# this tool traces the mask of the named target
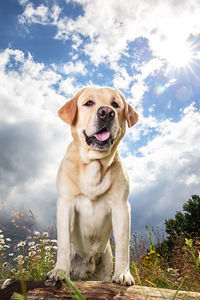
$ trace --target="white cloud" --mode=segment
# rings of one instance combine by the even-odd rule
[[[18,0],[18,2],[21,4],[19,5],[24,5],[30,0]]]
[[[78,49],[83,42],[83,41],[80,37],[80,36],[76,34],[71,36],[73,37],[71,39],[73,42],[72,48],[75,50],[79,50]]]
[[[144,95],[149,89],[148,85],[144,81],[150,76],[155,76],[156,72],[158,72],[162,69],[163,65],[163,61],[157,58],[153,58],[147,63],[143,63],[140,67],[139,65],[135,65],[136,69],[140,73],[134,76],[134,81],[135,81],[131,88],[131,92],[132,96],[131,102],[138,111],[138,112],[142,113],[142,99]]]
[[[50,218],[55,215],[56,188],[55,184],[58,167],[61,159],[71,138],[70,132],[62,121],[57,117],[57,111],[67,100],[55,91],[53,85],[63,82],[61,76],[52,69],[34,61],[30,54],[26,57],[22,51],[7,49],[0,54],[0,75],[1,79],[0,84],[0,133],[1,144],[0,153],[0,170],[1,182],[0,187],[1,201],[5,202],[8,210],[13,209],[19,210],[21,207],[31,209],[41,220]]]
[[[145,93],[146,92],[150,89],[149,88],[145,82],[143,81],[145,80],[140,79],[140,80],[133,84],[132,88],[131,86],[131,90],[132,96],[131,101],[133,105],[137,111],[138,112],[142,113],[143,110],[141,105],[142,103],[141,101]]]
[[[16,62],[23,62],[24,60],[24,55],[22,51],[18,50],[6,49],[5,51],[1,52],[0,53],[0,68],[4,71],[7,64],[10,58],[12,57],[14,58]]]
[[[63,80],[62,81],[59,86],[59,91],[63,93],[69,97],[72,97],[77,91],[77,87],[74,82],[75,80],[75,78],[73,77],[68,77],[67,79]]]
[[[184,43],[191,33],[197,34],[200,30],[199,19],[199,14],[200,4],[198,0],[177,2],[170,0],[166,1],[158,0],[156,2],[152,0],[147,0],[140,2],[125,0],[112,0],[108,1],[104,0],[89,1],[81,0],[77,0],[73,2],[82,5],[84,13],[75,20],[61,15],[61,10],[59,6],[55,5],[50,9],[42,4],[35,9],[32,3],[28,3],[23,14],[19,17],[20,23],[39,23],[45,25],[53,25],[57,27],[57,34],[54,38],[64,40],[71,39],[75,42],[74,47],[76,50],[82,43],[82,36],[89,37],[89,42],[85,43],[83,47],[86,54],[89,55],[92,62],[97,65],[101,62],[113,62],[118,60],[123,52],[126,52],[127,44],[139,37],[146,37],[154,54],[162,58],[167,58],[168,52],[173,53],[173,49]]]
[[[48,24],[49,20],[48,16],[49,12],[48,8],[42,4],[35,9],[34,8],[32,3],[28,3],[23,14],[23,15],[20,16],[19,21],[21,23],[26,23],[26,22],[31,23],[35,23],[44,24],[42,25]]]
[[[200,5],[198,0],[193,0],[192,4],[184,0],[180,3],[168,0],[164,2],[160,0],[155,2],[151,1],[136,2],[125,0],[113,1],[115,0],[107,1],[98,0],[96,1],[73,1],[83,5],[84,15],[79,17],[75,20],[64,18],[57,24],[58,32],[56,38],[68,39],[71,33],[81,34],[90,38],[90,42],[85,47],[85,51],[96,65],[107,58],[111,61],[118,60],[122,52],[126,50],[127,43],[134,40],[138,37],[144,37],[148,38],[151,47],[155,54],[166,58],[166,49],[170,49],[187,39],[192,32],[196,33],[200,31],[199,18],[199,11]]]
[[[115,73],[113,81],[113,86],[118,88],[119,89],[128,89],[130,84],[133,79],[133,77],[129,75],[125,67],[120,67],[118,64],[114,63],[116,64],[112,64],[112,67],[115,71]]]
[[[0,116],[1,154],[0,159],[2,168],[1,172],[4,176],[4,186],[0,185],[2,199],[7,202],[8,208],[17,208],[26,204],[37,214],[42,218],[47,217],[46,208],[55,204],[56,193],[55,184],[55,179],[58,166],[70,139],[70,134],[66,135],[66,126],[58,119],[56,114],[57,110],[67,99],[56,92],[53,86],[57,84],[62,92],[69,96],[73,96],[79,87],[72,75],[78,65],[69,63],[66,68],[69,73],[67,79],[63,80],[56,66],[47,67],[43,64],[34,62],[30,54],[26,56],[19,50],[6,49],[0,56]],[[131,188],[135,197],[139,202],[134,205],[136,214],[142,211],[143,225],[145,217],[148,223],[170,216],[177,209],[181,209],[182,205],[190,195],[198,192],[200,174],[198,169],[199,161],[199,146],[196,142],[200,139],[199,126],[199,115],[191,104],[183,112],[182,119],[177,123],[170,120],[160,122],[155,117],[141,118],[140,123],[131,130],[127,136],[134,141],[145,135],[149,134],[151,129],[158,131],[158,136],[139,149],[140,156],[133,156],[130,152],[127,144],[124,140],[119,148],[128,155],[125,159],[130,175]],[[146,66],[142,66],[137,78],[138,82],[143,82],[150,74],[154,74],[162,65],[150,63]],[[128,78],[122,67],[119,71],[121,75]],[[54,208],[48,212],[49,216],[53,214]],[[80,65],[80,70],[84,71],[84,66]],[[18,66],[16,71],[16,61]]]
[[[136,223],[139,228],[141,224],[155,225],[154,220],[156,220],[157,224],[162,223],[164,218],[172,217],[177,210],[181,210],[183,203],[187,201],[192,194],[199,193],[200,177],[200,171],[199,166],[200,162],[199,145],[200,136],[199,125],[193,120],[199,120],[199,113],[192,104],[185,109],[183,113],[182,118],[179,122],[174,122],[167,120],[160,123],[154,119],[154,125],[159,134],[145,145],[139,149],[140,156],[134,156],[130,153],[125,159],[130,177],[131,187],[135,201],[133,205],[135,212]]]
[[[34,8],[33,3],[32,4],[31,2],[27,4],[24,11],[22,15],[19,16],[19,22],[23,24],[26,23],[30,23],[28,24],[35,23],[36,23],[44,25],[51,25],[49,24],[55,25],[58,20],[59,16],[61,12],[61,8],[57,5],[53,5],[51,9],[50,9],[46,6],[42,4],[36,8]],[[24,4],[26,3],[21,3]]]
[[[94,1],[76,0],[72,2],[82,5],[84,13],[75,19],[61,15],[62,9],[57,5],[49,7],[42,4],[36,8],[30,1],[26,6],[24,12],[19,18],[20,22],[24,24],[39,23],[45,25],[56,26],[57,32],[53,38],[63,40],[72,40],[72,59],[76,58],[76,52],[80,50],[90,57],[90,61],[97,66],[102,62],[109,64],[115,72],[113,80],[113,85],[123,89],[131,89],[133,104],[142,112],[141,102],[144,95],[149,89],[149,85],[144,80],[149,76],[155,75],[157,71],[161,70],[164,66],[163,58],[167,59],[167,52],[172,54],[178,52],[174,50],[180,45],[183,45],[191,33],[195,33],[200,31],[199,18],[198,12],[200,8],[200,4],[198,0],[193,0],[192,4],[185,1],[180,3],[170,0],[166,1],[158,0],[156,2],[146,0],[138,3],[127,0],[111,1],[99,0]],[[156,57],[141,66],[136,64],[133,66],[140,73],[132,78],[124,67],[120,65],[119,60],[122,54],[128,55],[127,46],[138,37],[142,37],[147,38],[150,48]],[[70,71],[73,67],[75,71],[74,64],[70,63],[66,66]],[[79,64],[81,74],[85,74],[85,68]],[[176,97],[181,98],[183,89],[178,92]],[[165,85],[165,89],[171,85]]]
[[[87,74],[86,73],[86,69],[84,63],[80,61],[76,61],[75,63],[71,62],[69,62],[63,65],[60,69],[61,70],[63,74],[72,74],[77,73],[83,75]]]

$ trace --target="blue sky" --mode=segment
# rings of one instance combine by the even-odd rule
[[[198,0],[189,1],[155,0],[141,1],[117,0],[46,0],[42,1],[16,0],[7,0],[0,3],[0,142],[0,200],[2,204],[0,211],[0,218],[6,222],[12,209],[18,211],[31,209],[42,225],[54,223],[57,196],[55,184],[57,169],[71,138],[69,129],[57,116],[57,110],[83,86],[92,85],[110,86],[120,89],[139,114],[140,119],[137,125],[127,130],[127,134],[120,146],[120,152],[128,169],[130,177],[131,191],[129,199],[132,207],[132,230],[142,234],[145,230],[145,225],[163,228],[165,218],[173,217],[177,209],[181,210],[183,204],[193,194],[199,194],[200,178],[200,117],[199,113],[200,99],[200,27],[199,23],[200,5]]]

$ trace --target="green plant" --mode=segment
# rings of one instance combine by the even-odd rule
[[[146,294],[141,281],[137,267],[135,263],[134,262],[133,260],[132,263],[132,264],[134,268],[136,276],[138,280],[139,284],[141,287],[144,298],[146,299]]]
[[[13,260],[18,262],[18,266],[20,260],[21,271],[24,277],[28,280],[34,280],[45,279],[47,272],[53,268],[55,263],[55,258],[57,250],[56,241],[48,238],[48,233],[43,233],[42,237],[39,232],[35,232],[34,237],[29,237],[23,242],[18,243],[16,247],[16,253],[19,255],[15,255]],[[14,267],[11,272],[11,277],[18,277],[20,274],[19,268]]]
[[[20,300],[26,300],[25,296],[22,295],[18,293],[14,293],[13,295],[15,299]]]
[[[73,282],[63,273],[63,276],[65,280],[68,284],[73,290],[75,294],[77,300],[85,300],[85,299],[80,292]],[[63,283],[63,284],[67,291],[69,291],[69,289],[67,285]]]
[[[7,252],[10,247],[9,243],[12,241],[8,238],[4,238],[3,230],[1,230],[0,241],[0,278],[4,279],[8,278],[21,278],[22,273],[25,280],[41,280],[46,278],[46,274],[54,267],[57,250],[57,241],[54,239],[50,239],[47,232],[45,232],[41,235],[39,232],[35,232],[33,236],[28,236],[25,241],[21,241],[14,247],[14,251],[7,253]]]
[[[185,238],[185,242],[186,246],[184,248],[185,252],[189,254],[190,256],[190,260],[193,266],[196,270],[199,270],[200,262],[200,251],[198,251],[198,255],[196,252],[193,246],[193,242],[192,239],[189,239]],[[200,246],[200,243],[198,243],[199,244]]]
[[[182,236],[185,238],[195,237],[200,236],[200,217],[199,219],[200,211],[200,196],[196,195],[192,195],[191,199],[190,199],[183,205],[183,209],[184,213],[180,212],[176,212],[174,219],[171,219],[165,220],[166,230],[167,235],[168,233],[168,238],[169,242],[174,240],[172,238]]]
[[[149,246],[150,250],[155,251],[155,246],[153,242],[152,236],[152,232],[149,230],[148,226],[146,226],[147,234],[148,232]]]
[[[154,285],[158,288],[181,289],[200,292],[200,240],[194,235],[183,237],[176,237],[173,241],[173,245],[172,252],[168,246],[167,241],[164,237],[158,230],[150,229],[146,227],[148,236],[148,240],[136,234],[133,235],[131,246],[131,252],[132,262],[130,267],[137,284],[141,286],[147,285],[151,286]],[[40,232],[33,232],[26,227],[26,232],[30,233],[25,239],[15,245],[8,235],[5,230],[0,229],[0,279],[15,278],[23,280],[41,280],[46,278],[46,273],[54,267],[57,250],[57,241],[50,238],[47,232],[40,234]],[[15,214],[18,231],[22,221],[20,218],[22,214]],[[66,288],[74,290],[76,297],[78,295],[66,279],[67,284],[65,284]],[[112,249],[114,250],[114,245],[112,242]],[[24,291],[21,297],[25,297]],[[169,257],[169,250],[171,252]],[[183,281],[182,285],[179,284]]]

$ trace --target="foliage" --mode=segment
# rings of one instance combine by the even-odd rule
[[[41,236],[39,232],[35,232],[33,236],[28,236],[25,241],[19,242],[14,248],[12,252],[8,253],[6,258],[6,251],[10,246],[6,244],[6,240],[9,244],[12,240],[8,238],[4,239],[4,235],[2,229],[1,232],[0,249],[1,249],[0,256],[0,279],[13,278],[20,278],[22,277],[27,280],[41,280],[46,278],[46,274],[54,267],[57,250],[57,241],[53,239],[49,239],[47,231],[42,234]]]
[[[192,195],[192,198],[187,201],[188,202],[183,205],[183,209],[184,213],[180,212],[176,212],[174,219],[169,219],[165,221],[166,229],[166,233],[168,234],[169,238],[169,239],[173,239],[178,236],[178,237],[182,236],[187,238],[193,236],[200,236],[200,197],[197,195]]]
[[[158,288],[162,288],[177,289],[181,288],[185,290],[192,291],[196,291],[200,292],[200,243],[197,238],[186,239],[180,243],[180,240],[176,240],[175,247],[170,260],[165,259],[168,258],[162,250],[159,254],[159,249],[156,245],[152,245],[152,235],[155,233],[152,231],[150,236],[149,246],[146,250],[146,254],[141,255],[140,259],[132,263],[131,269],[136,281],[136,284],[154,286]],[[150,250],[151,248],[153,249],[155,247],[156,250]],[[144,253],[145,250],[143,249],[142,253]]]
[[[183,206],[183,212],[176,212],[175,217],[167,220],[165,220],[166,229],[167,237],[160,243],[156,244],[156,249],[168,262],[172,261],[175,254],[179,256],[179,252],[182,253],[184,244],[186,239],[190,239],[191,238],[198,241],[198,239],[200,236],[200,197],[197,195],[192,195],[191,199],[188,200]]]
[[[168,220],[169,227],[168,228],[169,237],[166,239],[163,233],[158,230],[151,230],[147,227],[148,240],[136,234],[133,235],[131,243],[131,261],[130,268],[137,284],[142,285],[154,286],[158,288],[181,289],[200,292],[200,241],[198,213],[200,197],[195,195],[183,206],[185,213],[176,213],[174,221]],[[40,232],[27,231],[28,235],[25,240],[19,242],[13,247],[13,241],[5,231],[0,229],[0,279],[13,278],[19,279],[23,282],[25,280],[40,280],[45,279],[47,272],[54,267],[57,250],[57,240],[49,238],[49,234],[45,231],[42,235]],[[67,280],[68,285],[74,290],[76,297],[82,297]],[[24,290],[23,296],[16,295],[16,299],[26,299],[26,294]],[[189,220],[194,223],[187,230],[186,225]],[[174,226],[171,232],[172,225]]]
[[[84,300],[85,298],[83,296],[71,280],[63,273],[63,275],[67,284],[63,283],[64,286],[67,291],[70,292],[69,289],[70,286],[71,288],[75,294],[76,299],[79,300]]]

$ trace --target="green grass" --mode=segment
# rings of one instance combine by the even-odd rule
[[[138,243],[136,243],[136,249],[132,249],[132,253],[135,259],[134,263],[131,267],[133,275],[136,281],[136,284],[144,286],[146,285],[161,288],[174,289],[178,291],[180,289],[188,291],[195,291],[200,292],[200,243],[198,239],[187,239],[180,241],[178,239],[173,251],[174,252],[169,255],[162,250],[159,254],[156,245],[153,245],[152,235],[153,233],[152,231],[151,234],[148,234],[149,238],[149,244],[145,249],[141,249],[140,253],[138,253]],[[138,255],[134,255],[135,253]]]
[[[35,232],[32,236],[28,236],[25,241],[19,242],[16,246],[15,244],[14,250],[8,253],[8,249],[10,248],[11,240],[8,238],[4,238],[4,234],[2,230],[0,232],[0,279],[11,278],[21,278],[22,275],[25,280],[40,280],[45,279],[47,272],[54,268],[57,250],[57,241],[54,239],[50,239],[47,232],[44,232],[41,236],[39,232]]]
[[[132,273],[135,279],[137,285],[141,286],[144,298],[146,297],[143,286],[153,286],[159,289],[164,288],[176,290],[175,299],[179,290],[194,291],[200,292],[200,244],[198,240],[190,239],[185,239],[184,243],[176,245],[176,251],[174,252],[170,261],[165,256],[157,252],[156,247],[153,243],[152,232],[148,231],[149,241],[143,241],[141,237],[134,236],[135,240],[131,250],[132,255],[134,255],[134,261],[131,262],[130,267]],[[15,278],[20,279],[23,284],[23,280],[42,280],[46,278],[46,274],[55,266],[56,255],[57,251],[57,240],[49,238],[47,231],[43,233],[36,232],[14,246],[14,251],[10,251],[12,242],[4,230],[0,230],[0,279]],[[69,287],[74,291],[76,299],[84,299],[75,286],[67,277],[66,279],[67,285],[64,286],[68,289]],[[26,299],[26,292],[24,288],[23,296],[15,294],[16,299]]]
[[[63,284],[66,290],[69,292],[69,287],[67,287],[70,286],[71,287],[75,294],[76,299],[79,300],[83,300],[85,299],[77,288],[71,280],[64,274],[63,273],[64,278],[68,285],[69,286],[67,286],[64,282]]]

